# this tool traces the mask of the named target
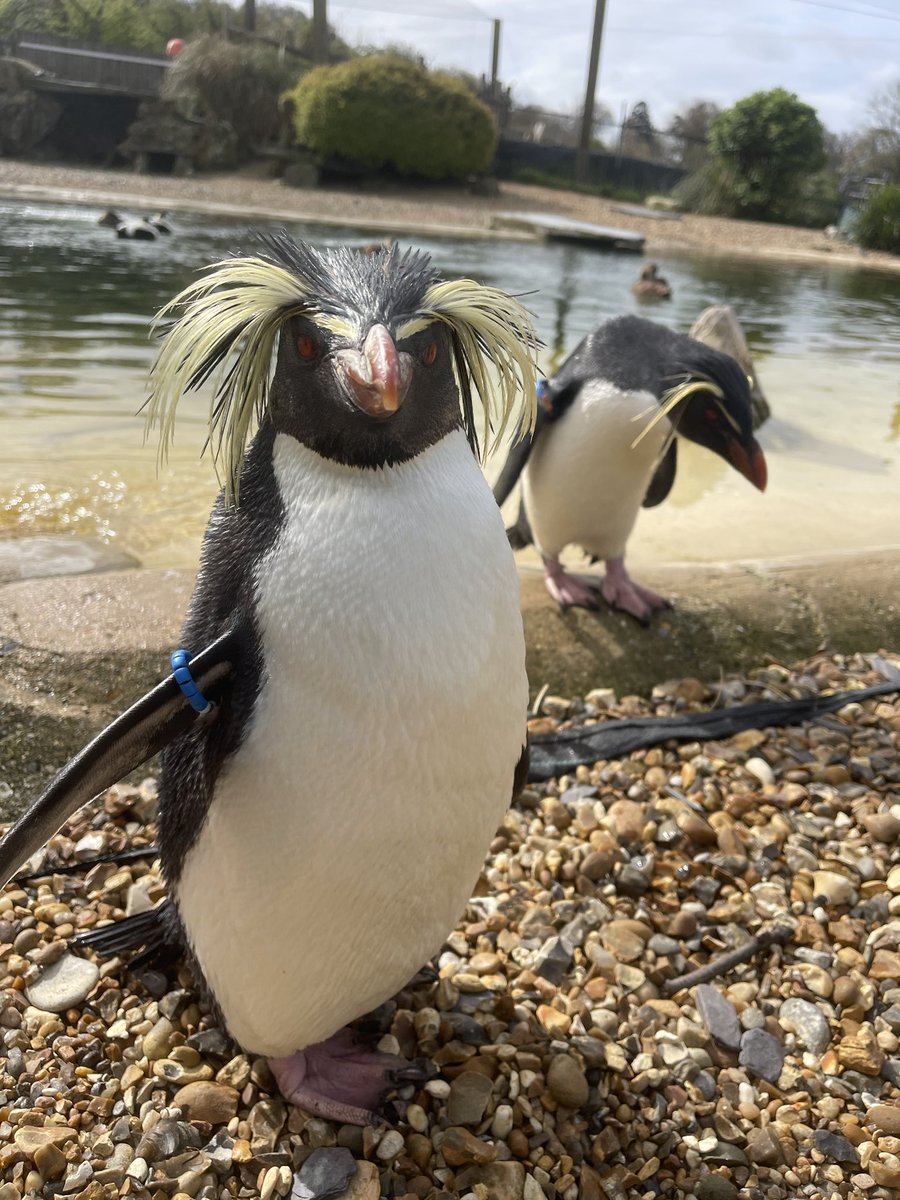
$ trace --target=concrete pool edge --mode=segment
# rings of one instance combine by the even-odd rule
[[[673,598],[674,610],[660,614],[648,630],[620,614],[573,611],[561,616],[548,598],[537,569],[522,567],[522,601],[532,695],[546,684],[555,695],[582,695],[595,686],[612,687],[618,694],[647,693],[658,682],[690,676],[715,683],[722,673],[745,671],[771,660],[787,662],[809,656],[824,644],[838,653],[900,651],[900,547],[839,556],[711,565],[671,564],[641,571],[638,578]],[[141,569],[20,581],[0,586],[0,649],[5,667],[0,676],[0,820],[21,809],[67,758],[167,671],[168,652],[175,644],[194,578],[191,570]]]

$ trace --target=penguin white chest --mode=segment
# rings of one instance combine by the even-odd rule
[[[256,607],[265,664],[262,685],[244,741],[217,781],[205,825],[185,860],[176,898],[191,944],[233,1035],[250,1050],[280,1057],[317,1042],[390,997],[437,950],[470,896],[486,850],[511,796],[513,773],[524,743],[527,691],[517,577],[498,511],[462,433],[454,433],[405,465],[366,471],[339,466],[281,434],[275,442],[275,471],[285,512],[281,534],[257,570]]]
[[[622,391],[607,380],[594,380],[583,385],[568,411],[537,441],[523,477],[523,497],[536,546],[547,557],[557,557],[568,544],[576,544],[601,559],[622,555],[653,473],[673,430],[669,421],[662,417],[635,446],[635,440],[658,410],[658,399],[648,391]]]

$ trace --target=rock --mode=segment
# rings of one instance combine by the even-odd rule
[[[800,975],[806,988],[815,995],[825,999],[830,998],[834,988],[834,981],[829,971],[817,964],[800,962],[795,965],[795,969]]]
[[[717,845],[718,837],[716,831],[702,815],[691,810],[687,810],[679,813],[676,818],[676,825],[695,845],[711,847]]]
[[[554,1038],[564,1038],[571,1025],[571,1019],[568,1015],[549,1005],[539,1005],[537,1011],[537,1017],[544,1029]]]
[[[361,1160],[355,1163],[356,1172],[345,1191],[336,1200],[379,1200],[381,1193],[379,1170],[375,1163]]]
[[[770,1125],[762,1128],[756,1127],[749,1130],[747,1134],[747,1156],[755,1165],[771,1167],[781,1165],[785,1159],[780,1141]]]
[[[696,1200],[737,1200],[739,1193],[737,1187],[726,1177],[713,1173],[707,1173],[701,1177],[693,1189]]]
[[[150,1061],[166,1058],[171,1045],[174,1032],[174,1026],[166,1017],[160,1017],[152,1028],[144,1037],[142,1043],[143,1052]]]
[[[744,1033],[741,1040],[739,1063],[749,1071],[775,1084],[780,1076],[784,1061],[784,1051],[778,1040],[765,1030],[753,1029]]]
[[[613,802],[608,811],[607,820],[612,831],[620,843],[626,845],[640,842],[645,822],[643,806],[634,801],[625,799],[620,799]]]
[[[817,1129],[815,1133],[815,1146],[822,1154],[836,1162],[846,1164],[858,1165],[860,1161],[859,1153],[845,1136],[823,1129]]]
[[[46,1125],[42,1127],[21,1126],[16,1129],[13,1139],[16,1147],[29,1157],[33,1157],[40,1148],[47,1145],[63,1146],[68,1142],[77,1139],[78,1135],[77,1131],[67,1126]]]
[[[447,1104],[447,1118],[452,1125],[473,1125],[479,1123],[484,1115],[493,1087],[492,1081],[486,1076],[473,1071],[464,1071],[452,1081]]]
[[[492,1200],[524,1200],[526,1181],[524,1165],[510,1160],[466,1168],[456,1176],[455,1189],[458,1195],[474,1190],[480,1186],[487,1190],[484,1194]]]
[[[872,963],[868,971],[869,978],[877,981],[892,980],[900,982],[900,952],[887,950],[882,948],[875,951]]]
[[[838,1061],[846,1068],[871,1076],[879,1075],[884,1062],[884,1054],[878,1045],[874,1033],[869,1026],[861,1026],[857,1033],[842,1038],[837,1047]]]
[[[546,1200],[546,1194],[544,1190],[533,1175],[526,1174],[524,1183],[523,1194],[523,1200]]]
[[[647,944],[647,948],[658,956],[667,957],[679,953],[681,949],[680,943],[673,938],[662,934],[654,934],[649,940]]]
[[[865,1123],[873,1128],[880,1134],[900,1138],[900,1102],[888,1104],[876,1104],[867,1109]]]
[[[66,1169],[67,1163],[66,1156],[58,1146],[50,1141],[34,1150],[34,1164],[44,1180],[56,1179],[62,1176]]]
[[[240,1096],[234,1088],[217,1082],[207,1081],[196,1081],[188,1084],[178,1090],[173,1099],[173,1104],[181,1108],[187,1118],[191,1120],[204,1121],[212,1125],[225,1124],[236,1115]]]
[[[457,1167],[475,1164],[482,1165],[492,1162],[496,1156],[496,1148],[482,1141],[464,1128],[451,1126],[445,1131],[440,1150],[448,1166]]]
[[[694,996],[697,1009],[704,1024],[714,1039],[722,1045],[730,1049],[738,1049],[741,1044],[742,1033],[737,1012],[733,1004],[715,988],[706,984],[700,984],[695,989]]]
[[[535,960],[533,969],[536,974],[555,984],[560,984],[572,961],[572,949],[559,937],[552,937],[543,944]]]
[[[775,775],[769,763],[764,759],[760,757],[750,757],[745,764],[745,769],[752,775],[764,786],[773,786],[775,783]]]
[[[572,1057],[561,1053],[553,1058],[547,1072],[547,1084],[551,1093],[561,1104],[574,1109],[580,1108],[588,1101],[589,1087],[583,1067]]]
[[[636,961],[642,957],[645,939],[631,927],[633,923],[628,921],[614,920],[607,923],[601,931],[601,938],[604,946],[615,956],[618,961],[627,963]]]
[[[346,1191],[357,1170],[357,1164],[349,1150],[340,1146],[314,1149],[294,1177],[291,1200],[330,1200]]]
[[[857,893],[850,879],[840,873],[828,870],[817,870],[813,873],[813,891],[814,897],[823,899],[827,904],[852,906],[857,901]]]
[[[52,965],[45,967],[37,981],[26,989],[26,997],[33,1006],[44,1011],[58,1013],[81,1004],[93,989],[101,975],[96,963],[66,953]]]
[[[890,846],[900,839],[900,820],[891,813],[878,813],[866,816],[863,820],[865,827],[874,839]]]
[[[778,1019],[783,1028],[794,1033],[801,1044],[814,1054],[821,1055],[828,1047],[831,1036],[828,1021],[822,1013],[813,1003],[797,998],[790,998],[783,1002],[778,1014]]]

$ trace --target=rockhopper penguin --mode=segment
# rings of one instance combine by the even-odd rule
[[[597,607],[598,589],[566,572],[558,558],[568,544],[580,545],[591,557],[605,560],[606,574],[598,590],[610,605],[644,621],[667,601],[631,579],[624,565],[625,547],[641,506],[654,507],[667,497],[675,478],[678,434],[722,456],[761,491],[766,485],[766,462],[753,434],[749,381],[734,358],[646,319],[628,316],[607,321],[581,342],[552,379],[541,384],[538,418],[533,435],[513,447],[493,492],[501,505],[522,475],[522,499],[518,519],[508,535],[516,548],[533,542],[543,558],[547,591],[563,606]]]
[[[169,892],[168,911],[232,1036],[248,1051],[267,1055],[285,1099],[326,1118],[364,1124],[406,1062],[360,1045],[344,1027],[397,992],[440,947],[471,893],[488,845],[524,773],[528,693],[517,574],[500,517],[473,450],[516,415],[528,430],[534,409],[535,335],[520,303],[474,281],[442,281],[423,253],[316,251],[282,235],[264,239],[261,253],[221,262],[162,311],[176,316],[152,373],[151,415],[169,441],[179,394],[218,375],[210,423],[226,482],[211,515],[183,637],[198,684],[216,704],[212,716],[192,721],[169,678],[70,764],[0,849],[3,877],[88,797],[163,743],[158,825],[160,856]],[[254,415],[260,428],[244,453]]]

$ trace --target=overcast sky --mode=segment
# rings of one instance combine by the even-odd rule
[[[836,132],[848,132],[868,123],[867,105],[873,93],[900,79],[900,0],[742,0],[607,0],[597,96],[618,116],[622,106],[646,100],[656,127],[663,128],[674,113],[696,99],[711,99],[723,107],[756,90],[784,86],[815,107],[825,126]],[[500,75],[519,103],[534,103],[554,111],[575,111],[583,100],[595,0],[425,0],[328,0],[328,20],[350,44],[396,42],[417,48],[430,65],[462,68],[479,75],[490,71],[491,16],[502,19]],[[309,13],[311,0],[292,0]]]

